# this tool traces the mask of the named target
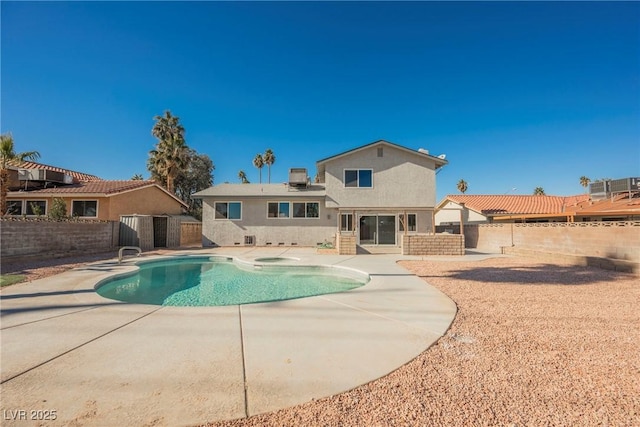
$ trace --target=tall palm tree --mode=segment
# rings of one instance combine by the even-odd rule
[[[9,161],[17,161],[22,162],[27,160],[32,161],[37,160],[40,156],[39,152],[33,151],[18,153],[15,152],[14,143],[11,133],[0,135],[0,207],[0,215],[4,215],[7,210],[7,197],[8,189],[7,187],[9,179],[8,164]]]
[[[253,165],[257,168],[259,169],[259,181],[261,184],[261,169],[263,168],[264,164],[264,160],[261,154],[259,153],[254,157],[253,161]]]
[[[468,189],[468,185],[467,182],[462,179],[457,183],[457,188],[460,192],[464,194],[467,190]]]
[[[156,149],[150,151],[150,157],[148,161],[148,168],[152,173],[152,177],[158,178],[165,184],[167,189],[170,193],[175,194],[175,180],[179,173],[188,166],[189,157],[188,149],[184,137],[185,129],[179,122],[179,117],[173,115],[167,110],[163,116],[157,116],[153,118],[156,122],[152,129],[152,135],[156,137],[159,141],[156,146]]]
[[[238,173],[238,177],[240,180],[242,184],[248,184],[249,182],[247,178],[246,173],[242,170],[241,169]]]
[[[270,171],[271,165],[275,163],[276,159],[276,157],[271,149],[270,148],[265,151],[265,152],[263,160],[264,162],[268,167],[268,183],[270,183]]]
[[[144,179],[142,175],[140,174],[134,174],[131,179],[132,180],[142,180]]]
[[[581,176],[580,179],[580,185],[584,187],[586,193],[586,190],[588,186],[591,181],[588,177],[584,176]]]
[[[533,194],[536,195],[545,195],[545,192],[543,188],[541,187],[536,187],[534,190]]]

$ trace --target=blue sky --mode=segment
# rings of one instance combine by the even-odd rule
[[[41,162],[110,179],[128,179],[138,172],[147,178],[146,160],[156,141],[150,133],[155,117],[168,109],[182,120],[188,146],[213,158],[215,183],[238,182],[238,170],[245,170],[251,183],[259,180],[251,161],[256,154],[270,147],[276,155],[271,182],[285,182],[289,167],[307,167],[313,177],[317,160],[382,138],[413,149],[426,148],[434,155],[445,154],[450,163],[437,176],[437,199],[457,193],[456,182],[466,179],[470,194],[531,194],[538,185],[554,196],[583,193],[578,177],[585,175],[594,179],[640,176],[640,2],[567,2],[316,2],[1,2],[1,132],[12,132],[18,151],[38,150]]]

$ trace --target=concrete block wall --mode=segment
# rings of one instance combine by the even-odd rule
[[[4,220],[0,222],[1,257],[18,257],[40,255],[46,257],[61,256],[65,255],[107,252],[116,248],[118,243],[119,223],[112,221],[95,221],[59,222],[43,220]]]
[[[621,221],[619,222],[587,222],[565,223],[532,223],[465,225],[465,233],[466,247],[493,252],[501,252],[503,247],[513,247],[541,252],[614,259],[640,263],[640,221]]]
[[[336,243],[338,254],[343,255],[356,255],[356,236],[351,234],[344,234],[338,233],[336,237]]]
[[[446,234],[424,235],[417,234],[415,235],[402,235],[402,255],[464,255],[464,236],[457,234]]]
[[[185,246],[202,245],[202,223],[192,223],[184,222],[180,224],[180,246]]]

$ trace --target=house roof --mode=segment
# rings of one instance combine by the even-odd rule
[[[577,203],[581,201],[588,200],[588,195],[581,195],[565,197],[561,196],[535,195],[448,195],[438,206],[436,210],[442,209],[449,201],[460,204],[464,203],[467,208],[487,216],[518,214],[539,214],[562,213],[570,210],[574,210]]]
[[[365,149],[379,145],[384,145],[396,148],[416,155],[425,157],[434,160],[436,169],[445,165],[449,162],[443,158],[434,156],[422,151],[412,149],[384,140],[379,140],[368,144],[345,151],[340,153],[317,161],[316,164],[318,169],[327,162]]]
[[[26,161],[22,162],[14,160],[9,160],[7,165],[13,169],[41,169],[63,173],[71,176],[76,183],[81,182],[87,182],[98,181],[102,180],[102,179],[94,175],[74,171],[66,169],[35,162]]]
[[[196,193],[191,196],[194,198],[211,197],[209,196],[234,198],[257,197],[294,198],[301,197],[320,197],[324,198],[326,194],[324,185],[313,184],[307,188],[298,189],[294,187],[290,187],[286,183],[278,184],[234,184],[224,183],[209,188]]]
[[[7,193],[9,198],[22,198],[26,196],[57,197],[62,197],[67,195],[79,197],[109,197],[115,195],[150,187],[156,187],[174,199],[182,205],[188,208],[188,205],[177,197],[166,190],[153,181],[135,180],[97,180],[99,181],[84,182],[68,185],[39,189],[28,191],[15,191]]]

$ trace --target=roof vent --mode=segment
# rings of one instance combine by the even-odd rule
[[[307,168],[290,168],[289,173],[289,181],[288,183],[290,187],[301,188],[306,188],[309,183],[309,179],[307,173]]]

